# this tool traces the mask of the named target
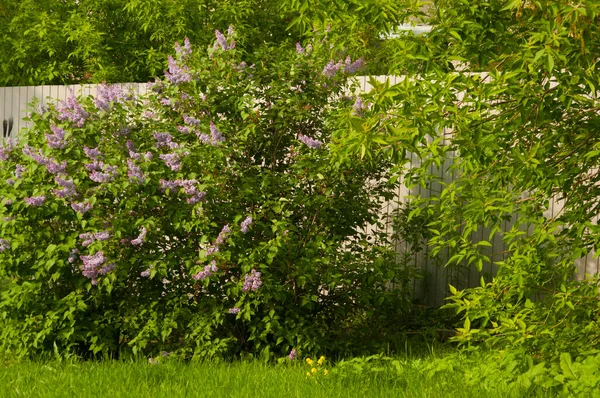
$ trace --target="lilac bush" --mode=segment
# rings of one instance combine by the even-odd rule
[[[287,355],[292,348],[309,350],[323,346],[343,350],[339,335],[351,317],[363,317],[398,295],[384,289],[386,282],[394,278],[392,257],[380,236],[367,248],[363,231],[367,223],[376,223],[381,198],[391,195],[391,188],[380,182],[386,164],[336,162],[327,149],[351,115],[353,103],[342,96],[347,77],[362,64],[338,53],[345,61],[331,62],[328,42],[261,50],[260,59],[270,60],[268,64],[247,66],[235,44],[238,33],[230,28],[226,34],[217,32],[207,57],[186,40],[169,60],[164,79],[152,84],[144,97],[136,97],[115,86],[101,85],[95,98],[70,96],[66,101],[31,116],[32,127],[14,149],[7,144],[0,147],[0,189],[2,193],[0,243],[0,274],[8,277],[6,289],[1,292],[0,350],[25,355],[60,348],[84,355],[126,353],[154,354],[164,350],[191,357],[246,353]]]

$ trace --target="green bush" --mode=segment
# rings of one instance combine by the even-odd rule
[[[0,154],[3,160],[0,182],[2,246],[0,256],[0,348],[15,356],[34,355],[55,350],[83,355],[154,354],[173,351],[185,357],[286,354],[292,349],[326,352],[344,352],[369,346],[352,343],[352,336],[360,338],[374,321],[407,303],[407,292],[385,289],[388,282],[401,286],[399,269],[383,235],[364,233],[367,224],[375,224],[382,200],[391,196],[391,186],[381,177],[388,166],[385,162],[331,162],[328,148],[332,131],[351,115],[355,99],[345,96],[344,86],[362,61],[353,61],[344,54],[329,63],[329,43],[321,39],[303,48],[273,48],[256,55],[263,63],[245,66],[233,40],[236,34],[231,30],[225,34],[217,33],[217,40],[206,57],[192,52],[190,44],[178,45],[164,78],[150,85],[147,96],[131,96],[112,86],[101,86],[95,99],[71,97],[66,101],[31,114],[32,128],[14,148],[6,144]]]

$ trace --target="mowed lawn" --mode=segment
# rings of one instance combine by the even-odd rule
[[[293,363],[277,364],[267,364],[257,361],[186,363],[170,361],[154,364],[138,361],[111,361],[89,362],[66,361],[26,362],[5,362],[0,365],[0,397],[262,397],[426,397],[510,397],[521,396],[519,391],[510,391],[501,384],[491,387],[467,385],[465,374],[452,371],[432,376],[425,369],[435,358],[398,359],[394,365],[389,363],[370,371],[361,371],[360,363],[345,367],[345,371],[333,369],[326,363],[321,369],[328,368],[329,374],[325,376],[320,373],[317,378],[306,376],[311,367],[299,358]]]

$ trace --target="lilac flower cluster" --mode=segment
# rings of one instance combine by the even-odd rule
[[[147,278],[150,277],[151,271],[153,269],[152,265],[145,270],[140,273],[140,276]]]
[[[71,205],[72,209],[77,212],[83,215],[87,212],[93,208],[92,204],[88,202],[84,202],[80,203],[72,202]]]
[[[294,360],[297,356],[297,352],[296,349],[292,349],[288,355],[288,357],[290,360]]]
[[[298,134],[298,139],[309,147],[313,149],[319,149],[323,144],[321,141],[313,139],[307,136],[300,134]]]
[[[298,54],[304,54],[305,50],[301,45],[300,43],[296,43],[296,50]]]
[[[139,154],[136,150],[134,143],[130,140],[127,140],[126,145],[127,148],[129,152],[129,155],[132,159],[139,160],[141,159],[141,154]]]
[[[181,168],[181,158],[183,155],[187,155],[188,153],[187,152],[183,154],[174,153],[164,154],[160,154],[159,156],[172,171],[179,171]]]
[[[146,180],[146,177],[143,173],[140,167],[135,164],[132,159],[127,159],[128,167],[128,175],[129,179],[131,182],[135,182],[139,184],[143,184]]]
[[[212,122],[210,122],[211,142],[213,145],[217,145],[219,143],[223,142],[225,139],[221,132],[217,129],[216,125]]]
[[[140,234],[135,239],[131,240],[131,242],[130,243],[135,246],[141,246],[144,241],[147,233],[147,229],[144,227],[143,226],[140,230]]]
[[[82,274],[86,277],[92,279],[92,284],[97,284],[97,277],[100,275],[104,275],[111,271],[115,266],[115,264],[109,264],[105,266],[102,266],[107,260],[102,251],[99,251],[93,255],[84,256],[80,256],[80,258],[83,262],[82,269]]]
[[[97,160],[102,158],[103,156],[101,152],[96,148],[89,148],[86,146],[83,147],[83,148],[85,155],[89,158],[93,160]]]
[[[199,272],[195,275],[193,277],[194,280],[204,280],[209,277],[214,273],[218,271],[218,269],[216,265],[216,261],[212,260],[210,264],[205,266],[203,270]]]
[[[184,46],[182,47],[177,43],[174,45],[177,56],[182,59],[187,57],[192,54],[191,44],[189,38],[186,37],[184,41]]]
[[[99,183],[109,182],[113,180],[118,174],[118,167],[114,166],[108,165],[99,160],[95,160],[91,163],[83,165],[90,173],[89,178],[93,181]]]
[[[79,238],[84,240],[82,243],[83,248],[88,246],[96,241],[101,241],[108,240],[110,237],[110,233],[106,231],[100,231],[102,232],[93,233],[87,232],[89,233],[83,233],[79,235]]]
[[[11,248],[10,243],[8,240],[4,239],[0,239],[0,252],[4,252],[6,250]]]
[[[171,106],[172,104],[171,100],[168,98],[161,98],[160,101],[161,105],[166,106]]]
[[[332,78],[338,71],[342,66],[342,62],[340,61],[336,64],[334,60],[330,60],[330,61],[324,68],[322,72],[323,75],[329,78]]]
[[[179,144],[173,141],[173,138],[169,132],[161,133],[154,132],[153,135],[156,141],[156,148],[160,148],[164,146],[168,146],[171,149],[175,149],[180,147]]]
[[[229,314],[238,314],[240,312],[240,308],[236,307],[232,307],[234,308],[230,308],[228,311]]]
[[[256,291],[260,288],[262,284],[261,277],[261,273],[257,271],[253,268],[250,273],[251,274],[246,274],[245,277],[244,283],[242,289],[243,292],[247,292],[251,290]]]
[[[220,46],[222,50],[226,51],[235,48],[235,40],[231,40],[228,44],[228,40],[226,36],[218,30],[215,30],[215,35],[217,40],[214,45],[214,49],[217,49],[219,45]],[[228,29],[228,36],[232,36],[234,33],[233,27],[231,25]]]
[[[364,59],[362,57],[353,62],[352,63],[351,59],[348,55],[345,61],[343,71],[348,74],[354,73],[362,69],[365,65]]]
[[[101,110],[109,111],[111,103],[121,102],[125,97],[124,93],[119,85],[107,85],[103,83],[98,87],[96,96],[94,100],[95,107]]]
[[[183,115],[184,122],[189,125],[191,125],[196,126],[200,124],[200,120],[188,115]]]
[[[73,180],[65,180],[57,176],[54,181],[63,188],[62,189],[54,191],[55,195],[61,198],[70,198],[77,195],[76,187]]]
[[[72,264],[73,263],[77,260],[77,255],[79,252],[80,251],[76,248],[74,248],[70,253],[69,257],[68,258],[68,262]]]
[[[46,139],[49,147],[55,149],[62,149],[66,146],[65,135],[66,133],[64,129],[58,127],[51,124],[50,127],[52,131],[52,134],[45,134]]]
[[[200,191],[197,187],[198,180],[181,180],[169,181],[161,179],[160,182],[162,190],[164,191],[167,189],[173,191],[177,188],[180,187],[184,188],[184,192],[188,195],[187,202],[189,204],[195,204],[201,201],[205,196],[207,192]]]
[[[366,108],[360,96],[357,96],[355,101],[353,105],[353,114],[357,116],[362,116],[363,114],[364,109]]]
[[[191,128],[188,126],[177,126],[178,131],[183,134],[189,134],[191,132]]]
[[[229,225],[225,225],[222,229],[218,236],[213,245],[209,247],[206,251],[206,255],[209,256],[220,251],[220,246],[224,243],[226,239],[228,234],[232,232],[231,231]]]
[[[25,203],[31,206],[42,206],[46,199],[47,198],[43,195],[39,196],[29,197],[24,198]]]
[[[5,142],[0,142],[0,160],[4,161],[8,160],[13,149],[13,145],[12,145],[11,141],[5,141],[6,143],[6,147],[4,143]]]
[[[58,112],[57,118],[62,121],[68,120],[75,124],[79,127],[83,127],[87,118],[89,115],[78,102],[72,90],[69,96],[66,101],[61,101],[57,108]]]
[[[350,56],[347,56],[345,62],[339,61],[336,63],[333,59],[323,68],[322,74],[327,77],[330,78],[334,77],[337,72],[342,68],[343,72],[348,74],[353,73],[363,68],[365,64],[362,57],[352,63]]]
[[[28,145],[25,145],[22,150],[24,154],[30,157],[40,165],[44,165],[49,172],[54,175],[61,174],[66,174],[66,168],[67,162],[63,161],[62,163],[58,163],[54,160],[50,158],[46,158],[41,155],[41,150],[38,150],[38,153],[35,153],[33,148]]]
[[[166,78],[173,84],[179,84],[189,82],[193,79],[190,73],[190,68],[186,65],[180,65],[172,56],[168,56],[168,65],[169,69],[164,73]]]
[[[249,229],[249,226],[252,225],[253,221],[252,217],[247,217],[242,223],[241,222],[240,229],[242,233],[247,233]]]
[[[27,170],[27,167],[23,165],[16,165],[15,176],[15,177],[20,179]]]

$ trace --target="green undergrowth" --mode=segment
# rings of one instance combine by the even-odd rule
[[[300,355],[293,361],[285,358],[276,363],[268,363],[258,360],[191,362],[186,363],[170,358],[131,360],[80,361],[75,359],[35,361],[2,361],[0,367],[0,397],[130,397],[134,396],[155,397],[395,397],[521,397],[575,396],[579,393],[594,397],[592,390],[563,388],[554,386],[546,388],[534,383],[528,383],[519,366],[507,367],[507,360],[495,358],[489,353],[466,353],[446,348],[435,348],[426,353],[421,351],[390,357],[379,355],[338,360],[333,364],[328,358],[318,363],[318,357],[311,356],[310,364]]]

